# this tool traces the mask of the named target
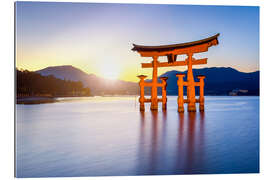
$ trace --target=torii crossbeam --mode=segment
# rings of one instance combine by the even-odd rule
[[[144,102],[151,102],[151,110],[158,110],[158,102],[162,102],[164,111],[166,108],[167,101],[166,94],[166,88],[167,84],[166,82],[167,78],[162,78],[162,83],[159,83],[157,73],[159,67],[186,66],[188,67],[187,78],[186,82],[183,81],[184,74],[177,75],[178,79],[178,111],[183,113],[184,109],[184,103],[188,103],[188,112],[196,111],[196,102],[200,103],[200,111],[204,111],[204,96],[203,92],[204,82],[204,76],[197,76],[201,80],[195,83],[192,70],[192,65],[196,65],[207,64],[207,58],[194,60],[193,55],[195,53],[199,53],[208,51],[208,48],[214,45],[218,45],[218,39],[219,34],[214,35],[214,36],[204,39],[196,41],[178,44],[167,45],[157,46],[145,46],[133,44],[132,50],[137,52],[143,57],[152,57],[153,61],[150,63],[142,63],[142,68],[153,68],[152,81],[151,83],[143,81],[147,76],[139,75],[140,81],[140,86],[141,96],[139,100],[140,104],[140,110],[144,112]],[[151,99],[146,99],[144,96],[144,86],[151,86]],[[196,100],[195,91],[195,86],[200,86],[200,98]],[[177,55],[182,55],[187,54],[187,59],[184,61],[177,61]],[[159,62],[157,58],[161,56],[166,56],[169,62]],[[157,93],[157,88],[162,86],[162,99],[158,98]],[[183,99],[183,86],[187,86],[187,99]]]

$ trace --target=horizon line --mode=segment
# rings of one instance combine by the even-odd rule
[[[88,73],[83,70],[80,68],[74,65],[70,65],[72,64],[68,65],[67,64],[65,65],[54,65],[41,68],[37,70],[31,70],[15,66],[15,68],[21,70],[19,69],[26,70],[33,72],[45,69],[51,67],[71,66],[80,70],[87,74],[95,74],[93,73]],[[206,66],[208,67],[196,68],[192,68],[194,69],[198,69],[213,68],[231,68],[243,73],[251,73],[255,72],[260,71],[259,69],[251,71],[242,71],[237,68],[229,66]],[[172,71],[180,71],[178,70],[169,70]],[[170,71],[165,71],[168,72]],[[162,68],[161,66],[160,68]]]
[[[101,76],[94,73],[88,73],[81,69],[73,65],[58,65],[54,66],[54,65],[52,66],[47,66],[47,67],[36,70],[32,71],[34,70],[23,69],[25,68],[20,68],[15,66],[16,70],[26,70],[32,72],[40,71],[41,70],[52,67],[59,67],[70,66],[79,70],[88,75],[95,75],[95,76],[107,79],[106,77]],[[211,67],[194,68],[193,67],[193,71],[194,69],[198,69],[215,68],[230,68],[242,73],[251,73],[260,72],[260,70],[259,69],[254,71],[247,72],[243,71],[239,71],[237,68],[226,66],[228,67],[222,66],[213,66]],[[159,75],[160,76],[161,76],[166,73],[173,71],[184,72],[188,70],[181,71],[179,70],[170,70],[168,71],[167,71]],[[130,80],[125,80],[120,78],[118,78],[114,80],[117,80],[129,82],[136,82],[138,81]],[[135,77],[140,74],[136,74],[136,75],[133,76]]]

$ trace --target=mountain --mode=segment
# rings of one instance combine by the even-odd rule
[[[48,67],[37,71],[35,71],[43,76],[45,76],[54,75],[56,78],[69,80],[76,81],[80,81],[88,78],[93,76],[95,75],[90,74],[90,75],[77,68],[70,65],[65,65],[63,66],[54,66]]]
[[[249,90],[245,95],[259,95],[259,71],[248,73],[240,72],[235,69],[228,67],[210,67],[212,68],[193,69],[193,74],[196,81],[200,81],[195,77],[198,75],[206,75],[205,82],[205,95],[228,95],[231,91],[236,90]],[[167,91],[167,95],[173,95],[177,94],[178,89],[177,84],[177,80],[176,73],[183,73],[187,74],[187,71],[169,71],[158,77],[168,77],[167,84],[168,82]],[[186,82],[186,77],[184,79]]]
[[[259,95],[259,71],[248,73],[237,71],[236,69],[223,67],[210,67],[212,68],[193,69],[195,81],[199,80],[195,77],[198,75],[205,75],[205,95],[228,95],[231,91],[245,90],[249,91],[243,95]],[[93,74],[88,74],[77,68],[72,66],[55,66],[53,67],[48,67],[44,69],[35,72],[37,72],[44,76],[52,75],[58,78],[63,79],[75,81],[81,81],[85,87],[89,87],[93,95],[120,94],[127,94],[131,95],[139,93],[139,87],[138,83],[122,81],[120,80],[111,80],[100,77]],[[187,71],[169,71],[158,77],[168,77],[167,84],[168,82],[167,91],[167,95],[177,95],[178,91],[176,73],[183,73],[187,74]],[[150,94],[150,88],[146,88],[146,94]],[[159,95],[161,91],[159,87]],[[196,88],[197,93],[199,88]],[[151,81],[150,79],[145,81]],[[186,82],[186,77],[184,79]]]
[[[121,80],[111,80],[96,76],[96,75],[92,74],[88,74],[77,68],[73,66],[69,65],[66,65],[62,66],[55,66],[49,67],[36,71],[38,73],[42,75],[43,76],[47,76],[52,75],[56,77],[57,78],[74,81],[81,81],[84,85],[85,87],[89,87],[92,93],[92,94],[96,95],[113,94],[137,94],[139,90],[138,84],[136,83],[123,81]]]

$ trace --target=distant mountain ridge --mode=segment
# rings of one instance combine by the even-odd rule
[[[232,91],[238,89],[248,90],[248,93],[245,95],[259,95],[259,71],[249,73],[241,72],[229,67],[213,67],[209,68],[193,69],[195,81],[199,80],[195,77],[198,75],[205,75],[205,95],[228,95]],[[36,71],[38,73],[44,76],[52,75],[58,78],[68,80],[77,81],[81,81],[85,87],[89,87],[91,91],[94,95],[119,94],[139,94],[139,87],[138,83],[130,82],[119,80],[110,80],[97,76],[93,74],[88,74],[77,68],[73,66],[68,65],[66,66],[57,66],[49,67]],[[178,89],[177,84],[177,80],[176,73],[187,73],[187,71],[180,71],[172,70],[174,71],[169,71],[158,77],[168,77],[167,84],[168,82],[167,91],[167,95],[177,95]],[[146,88],[147,93],[150,94],[150,89]],[[183,79],[186,80],[186,77]]]
[[[137,83],[132,82],[128,82],[120,80],[111,80],[96,76],[96,75],[92,74],[88,74],[78,68],[75,67],[70,65],[66,65],[62,66],[53,66],[49,67],[36,71],[38,73],[42,75],[43,76],[47,76],[52,75],[60,79],[70,80],[75,81],[81,81],[84,85],[85,87],[89,87],[92,93],[92,94],[96,95],[117,94],[137,94],[139,89]]]
[[[238,89],[248,90],[247,95],[259,95],[259,71],[249,73],[241,72],[229,67],[213,67],[209,68],[193,69],[193,73],[195,81],[200,81],[195,77],[199,75],[206,75],[205,82],[205,95],[226,95],[233,90]],[[169,71],[158,77],[168,77],[167,84],[168,82],[167,90],[167,94],[172,95],[177,94],[178,87],[177,86],[177,80],[176,73],[182,73],[187,74],[187,71]],[[184,79],[186,82],[186,75]]]
[[[76,81],[80,81],[85,78],[89,78],[89,76],[96,76],[92,74],[88,74],[84,72],[78,68],[75,67],[71,65],[64,65],[62,66],[52,66],[36,71],[38,73],[44,76],[54,75],[57,78],[69,80]]]

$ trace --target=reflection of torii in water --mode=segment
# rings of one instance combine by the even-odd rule
[[[145,46],[137,45],[133,44],[133,51],[137,51],[143,57],[152,57],[153,61],[150,63],[142,63],[142,68],[153,68],[152,82],[145,82],[144,80],[147,76],[142,75],[138,76],[140,79],[139,86],[140,84],[140,96],[139,100],[140,104],[140,110],[144,111],[145,108],[144,103],[149,101],[151,104],[151,110],[158,110],[158,101],[163,103],[162,109],[166,111],[167,102],[166,91],[167,81],[166,83],[167,78],[160,78],[162,82],[160,84],[158,81],[157,71],[159,66],[160,67],[183,66],[188,65],[187,80],[185,83],[183,80],[184,74],[177,74],[178,80],[178,111],[183,113],[184,109],[184,103],[188,103],[188,112],[196,111],[196,107],[195,103],[200,103],[200,111],[204,111],[204,76],[198,76],[200,82],[195,82],[193,77],[192,66],[193,65],[207,64],[207,58],[197,60],[192,57],[194,53],[199,53],[208,51],[208,48],[212,46],[218,44],[218,38],[219,34],[202,40],[185,43],[169,45],[157,46]],[[144,98],[144,87],[146,86],[151,87],[151,99]],[[195,86],[200,86],[200,98],[196,100],[195,93]],[[184,61],[177,61],[177,55],[182,55],[185,54],[189,57]],[[159,62],[157,58],[161,56],[166,56],[169,62]],[[157,93],[157,88],[162,86],[162,98],[158,98]],[[183,99],[183,86],[187,86],[187,99]]]
[[[178,116],[178,130],[174,133],[170,133],[169,129],[175,125],[177,125],[176,121],[167,121],[168,119],[166,111],[161,114],[155,110],[151,112],[140,112],[141,122],[139,137],[137,160],[138,160],[137,169],[137,174],[151,175],[164,174],[187,174],[202,173],[206,171],[204,157],[205,146],[204,145],[204,122],[205,116],[204,112],[197,113],[193,112],[187,114],[179,113]],[[151,121],[145,121],[145,119],[149,120]]]

